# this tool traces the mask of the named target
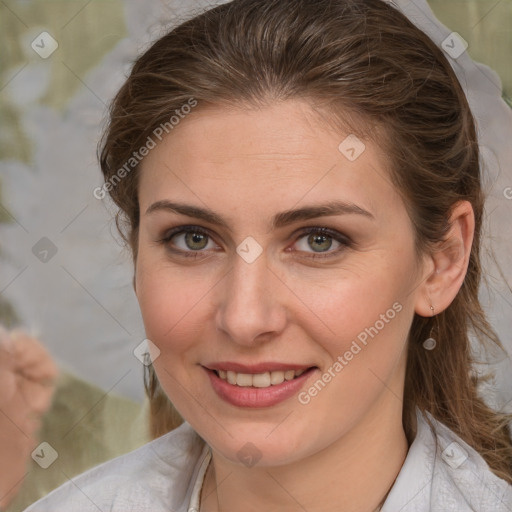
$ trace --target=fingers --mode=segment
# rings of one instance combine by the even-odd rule
[[[18,377],[18,388],[27,406],[35,413],[42,414],[48,410],[51,404],[54,391],[54,386],[44,385],[37,381],[21,377]]]
[[[16,378],[14,358],[11,352],[12,348],[12,344],[10,338],[5,330],[0,325],[0,391],[1,389],[0,398],[0,409],[2,408],[3,404],[8,403],[12,398],[16,391]]]
[[[0,409],[7,403],[11,401],[16,392],[17,384],[16,377],[16,373],[9,368],[8,368],[6,364],[0,364]],[[0,354],[0,361],[2,358],[2,354]]]
[[[9,333],[0,327],[0,388],[2,392],[0,398],[0,406],[11,410],[16,407],[19,412],[25,411],[29,412],[37,417],[47,411],[50,406],[58,374],[58,369],[51,356],[39,340],[29,335],[24,330],[16,329]]]
[[[16,371],[22,374],[25,378],[37,382],[42,385],[53,385],[58,375],[58,369],[50,354],[38,339],[28,335],[24,330],[16,329],[11,332],[11,339],[13,340],[12,351],[15,361]]]
[[[37,435],[42,423],[42,416],[50,406],[58,372],[57,367],[47,350],[37,339],[18,329],[9,333],[0,326],[0,507],[6,507],[20,487],[26,472],[26,466],[31,452],[37,444]]]

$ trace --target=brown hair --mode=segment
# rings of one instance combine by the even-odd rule
[[[433,318],[415,317],[410,330],[402,423],[410,443],[415,436],[415,406],[428,411],[481,453],[495,474],[512,484],[512,442],[507,427],[510,416],[493,411],[478,395],[477,385],[483,380],[472,374],[471,333],[483,346],[503,348],[486,318],[477,295],[481,279],[480,238],[484,200],[480,182],[479,152],[474,121],[463,91],[446,57],[434,42],[395,8],[381,0],[235,0],[187,20],[154,43],[136,62],[130,75],[111,104],[110,121],[101,146],[100,161],[105,180],[110,180],[160,124],[168,122],[170,116],[193,98],[198,105],[249,106],[258,107],[289,99],[305,99],[323,112],[327,123],[333,121],[361,138],[370,137],[384,149],[391,163],[391,178],[403,197],[415,230],[418,254],[434,249],[447,233],[451,210],[459,200],[469,200],[474,209],[476,226],[468,269],[463,285],[451,305]],[[108,191],[120,210],[116,219],[119,230],[132,251],[134,262],[137,258],[139,211],[137,191],[138,169],[137,165]],[[153,436],[161,435],[181,422],[161,389],[152,367],[145,381],[151,404]],[[422,345],[434,327],[438,346],[427,353]]]

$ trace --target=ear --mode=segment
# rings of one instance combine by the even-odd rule
[[[449,222],[450,228],[443,241],[438,244],[426,258],[426,264],[424,268],[429,269],[428,274],[423,276],[423,281],[418,291],[415,312],[420,316],[429,317],[439,313],[444,310],[451,304],[461,287],[467,271],[475,227],[474,212],[470,202],[466,201],[460,201],[453,207]],[[433,305],[434,311],[430,310]]]

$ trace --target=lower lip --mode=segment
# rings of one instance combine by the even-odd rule
[[[316,368],[310,368],[301,375],[293,379],[277,385],[272,385],[266,388],[248,387],[233,385],[222,379],[214,372],[214,371],[205,368],[213,388],[219,397],[232,405],[240,407],[256,408],[269,407],[277,404],[285,400],[298,393],[308,378],[315,372]]]

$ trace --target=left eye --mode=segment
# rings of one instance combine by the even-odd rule
[[[321,258],[325,252],[327,256],[337,252],[350,245],[349,241],[343,234],[324,228],[315,228],[304,233],[300,236],[295,244],[300,252],[317,253]],[[313,258],[318,256],[313,254]],[[307,249],[314,249],[311,251]]]

